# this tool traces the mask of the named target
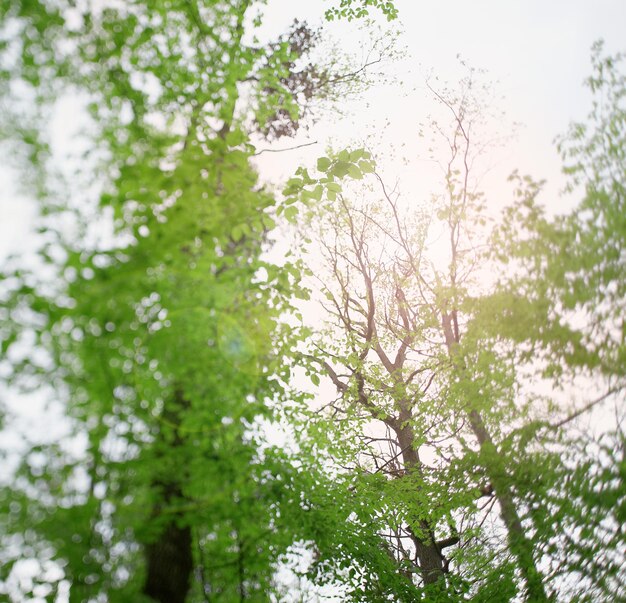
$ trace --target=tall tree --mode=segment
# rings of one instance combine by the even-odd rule
[[[603,407],[604,424],[609,410],[606,401],[613,401],[614,425],[608,424],[600,436],[583,432],[564,446],[562,453],[567,469],[562,473],[557,487],[544,493],[551,511],[548,519],[535,516],[542,526],[537,535],[545,553],[544,562],[559,579],[559,592],[563,600],[608,601],[619,599],[626,586],[623,522],[626,499],[624,464],[624,341],[622,319],[625,296],[623,247],[624,151],[626,130],[624,120],[626,85],[623,54],[604,55],[602,42],[592,47],[592,75],[585,81],[592,94],[592,109],[586,121],[572,124],[558,142],[568,179],[568,194],[583,197],[570,213],[552,218],[548,217],[536,198],[540,186],[527,179],[520,203],[511,209],[495,241],[499,257],[508,257],[510,278],[502,280],[502,286],[512,298],[529,300],[533,306],[548,307],[566,323],[577,327],[576,344],[564,338],[560,360],[552,363],[550,374],[559,380],[573,372],[587,389],[591,383],[597,394],[586,400],[576,400],[567,416],[557,421],[540,423],[543,430],[566,427],[578,418]],[[541,323],[528,324],[525,337],[541,339]],[[558,518],[559,538],[554,537],[554,518]]]
[[[569,254],[561,249],[560,262],[553,262],[555,269],[560,268],[562,299],[568,309],[583,308],[588,318],[588,344],[598,351],[604,371],[609,375],[624,377],[624,334],[623,313],[626,296],[626,282],[624,278],[624,251],[626,240],[625,212],[626,182],[625,146],[626,132],[626,74],[624,53],[605,56],[602,43],[597,41],[592,50],[592,75],[585,81],[593,96],[592,109],[586,121],[572,124],[566,135],[559,140],[559,146],[569,180],[569,191],[573,192],[583,188],[583,198],[576,211],[557,224],[569,238],[565,243],[569,248]]]
[[[541,381],[555,392],[583,377],[597,379],[601,401],[616,393],[622,383],[608,383],[595,370],[604,353],[588,344],[585,327],[577,327],[559,301],[564,240],[572,241],[566,231],[534,214],[539,186],[522,178],[517,201],[504,218],[503,226],[492,231],[485,201],[472,170],[479,151],[482,102],[472,95],[477,86],[470,76],[458,93],[432,91],[451,117],[449,128],[434,127],[444,135],[448,156],[443,163],[443,190],[420,212],[386,185],[367,151],[357,150],[319,159],[316,178],[303,169],[287,191],[295,197],[302,193],[315,222],[320,205],[325,207],[318,240],[324,250],[327,277],[320,280],[331,327],[306,356],[311,372],[326,374],[340,394],[327,408],[329,444],[353,481],[340,511],[354,530],[379,534],[372,542],[386,549],[405,581],[384,579],[388,567],[373,555],[354,555],[358,570],[349,580],[355,600],[391,597],[400,600],[567,600],[573,594],[567,579],[587,566],[595,569],[576,596],[598,596],[610,601],[622,585],[619,510],[592,536],[597,516],[607,508],[593,499],[593,488],[618,494],[619,471],[566,429],[573,419],[594,403],[558,413],[558,399],[532,386]],[[319,555],[342,576],[342,548],[331,538]],[[597,571],[594,554],[607,561],[607,576]],[[585,475],[594,488],[584,487]]]
[[[70,601],[105,599],[110,601],[267,600],[279,556],[294,539],[281,522],[280,504],[290,496],[283,479],[294,471],[278,452],[260,452],[251,427],[270,412],[269,402],[283,397],[289,377],[293,336],[277,319],[290,311],[290,296],[298,294],[296,266],[275,266],[262,259],[277,201],[260,186],[251,164],[253,132],[271,138],[294,134],[310,100],[355,79],[353,72],[332,73],[305,60],[317,36],[301,22],[277,40],[262,47],[250,32],[261,23],[261,3],[178,0],[88,3],[13,0],[1,6],[3,45],[1,86],[6,109],[1,126],[25,156],[27,181],[34,181],[44,217],[39,266],[29,271],[15,258],[6,271],[8,286],[0,319],[5,364],[11,383],[33,389],[49,386],[67,414],[68,435],[62,442],[31,445],[3,500],[7,519],[3,526],[2,581],[6,589],[23,557],[40,563],[35,582],[18,584],[14,599],[40,594],[53,601],[60,589],[69,588]],[[45,120],[68,95],[82,99],[91,113],[86,133],[92,144],[83,165],[57,167],[46,138]],[[72,179],[64,188],[61,175]]]

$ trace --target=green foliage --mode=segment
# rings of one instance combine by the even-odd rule
[[[286,454],[267,448],[260,452],[259,423],[275,418],[271,409],[288,396],[297,403],[303,396],[288,390],[296,334],[280,320],[291,313],[293,296],[303,296],[297,264],[277,266],[262,260],[277,201],[260,187],[249,160],[254,148],[244,123],[271,124],[266,113],[291,103],[288,118],[297,122],[301,109],[288,82],[295,60],[311,48],[282,40],[265,48],[244,44],[244,27],[253,2],[220,3],[163,1],[98,5],[12,1],[1,8],[7,41],[2,59],[3,129],[28,151],[25,170],[41,173],[40,199],[45,239],[38,257],[43,269],[24,270],[14,258],[6,272],[8,287],[0,317],[0,333],[12,384],[32,389],[48,387],[50,397],[64,408],[69,432],[62,443],[32,446],[2,497],[3,584],[11,582],[16,561],[26,557],[43,564],[36,579],[48,583],[49,598],[67,581],[71,600],[138,601],[147,596],[170,602],[204,598],[265,600],[272,589],[276,563],[294,540],[283,519],[292,496],[283,479],[294,471]],[[88,204],[92,190],[60,186],[53,165],[46,164],[46,129],[40,122],[69,93],[86,100],[90,112],[89,133],[94,160],[70,170],[77,183],[84,177],[95,179],[97,203]],[[114,230],[107,238],[87,235],[94,224],[106,224],[112,215]],[[41,588],[25,582],[20,597],[28,597]],[[68,235],[62,221],[70,219],[81,236]],[[30,357],[19,351],[27,342],[38,351]],[[20,93],[29,98],[29,115],[22,108]],[[57,569],[46,580],[45,564]]]
[[[576,212],[563,221],[563,229],[575,243],[569,247],[563,267],[565,285],[572,293],[569,303],[585,310],[589,317],[591,342],[598,350],[607,373],[623,375],[625,354],[623,325],[624,301],[626,297],[625,265],[623,250],[626,243],[626,167],[624,141],[626,137],[626,74],[624,68],[625,55],[605,56],[601,42],[594,44],[592,55],[593,72],[586,82],[593,95],[592,110],[586,123],[573,124],[566,136],[558,141],[572,189],[584,187],[584,197]]]
[[[23,458],[0,495],[0,587],[16,600],[39,596],[54,601],[66,587],[71,601],[266,601],[276,597],[276,569],[297,545],[311,552],[313,563],[302,572],[316,584],[336,584],[347,601],[615,601],[623,593],[624,437],[619,428],[595,442],[567,429],[593,402],[569,415],[559,412],[555,391],[580,379],[611,380],[603,399],[622,390],[624,373],[624,302],[626,81],[621,56],[603,57],[600,45],[593,50],[594,73],[588,83],[596,98],[589,125],[576,124],[559,144],[573,185],[585,188],[577,213],[550,220],[537,202],[542,184],[514,175],[518,188],[514,203],[491,230],[482,195],[470,185],[473,149],[468,133],[482,122],[470,76],[459,96],[433,92],[452,115],[441,195],[427,208],[406,207],[384,182],[371,152],[362,148],[328,153],[287,181],[281,203],[261,187],[251,163],[254,133],[270,139],[295,133],[314,96],[329,98],[331,81],[354,81],[355,73],[335,77],[305,60],[318,37],[302,23],[263,48],[248,34],[263,18],[251,0],[224,3],[169,0],[96,3],[10,0],[1,6],[0,129],[11,141],[41,207],[42,242],[34,268],[9,260],[0,316],[2,372],[13,386],[43,393],[63,411],[67,432],[60,442],[25,442]],[[76,96],[88,109],[86,164],[58,169],[45,123],[67,96]],[[277,266],[263,256],[278,218],[307,229],[303,239],[319,246],[331,271],[306,270],[299,260]],[[327,330],[294,329],[299,317],[293,302],[313,295],[301,282],[311,272],[322,277],[321,295],[330,310]],[[393,1],[342,0],[326,12],[326,19],[359,19],[375,8],[391,21],[398,16]],[[318,387],[331,382],[340,394],[321,412],[306,407],[311,396],[293,388],[300,370]],[[290,433],[287,447],[271,446],[262,426],[282,422]],[[442,256],[428,246],[437,228],[450,244]],[[16,585],[23,560],[36,562],[35,576]],[[535,381],[550,387],[549,394],[537,393]],[[104,225],[110,234],[93,236]]]
[[[581,379],[592,379],[601,389],[608,374],[613,385],[597,402],[620,391],[623,368],[616,360],[624,343],[600,338],[595,317],[613,317],[603,330],[615,333],[624,300],[622,271],[600,272],[599,265],[622,262],[608,247],[620,233],[614,209],[621,201],[615,178],[624,167],[616,164],[604,175],[606,192],[597,196],[599,176],[588,187],[580,212],[550,221],[536,200],[543,184],[514,175],[518,185],[514,204],[504,212],[503,220],[490,230],[484,214],[485,201],[473,186],[470,169],[473,148],[466,134],[480,118],[468,87],[458,96],[437,95],[452,113],[449,163],[444,161],[444,193],[429,210],[413,212],[385,183],[367,150],[345,150],[318,158],[316,175],[301,168],[285,189],[292,217],[314,231],[315,249],[323,252],[327,273],[314,269],[322,285],[321,297],[328,311],[328,329],[313,340],[306,359],[336,386],[340,397],[329,405],[329,415],[314,418],[319,425],[311,435],[331,451],[343,471],[352,476],[351,497],[369,501],[346,517],[350,530],[370,529],[385,537],[375,548],[385,547],[397,577],[388,590],[376,591],[387,579],[388,565],[357,563],[358,586],[340,572],[344,548],[335,542],[320,551],[320,566],[338,568],[332,577],[350,586],[357,600],[493,600],[614,600],[624,585],[621,516],[624,493],[619,460],[608,454],[609,444],[596,444],[568,428],[575,418],[598,403],[593,401],[568,415],[559,406],[559,398]],[[601,61],[605,78],[592,80],[618,88],[606,94],[614,102],[597,104],[614,117],[602,120],[592,138],[604,140],[603,129],[619,132],[622,114],[614,108],[624,86],[618,75],[606,76],[606,61]],[[577,150],[585,161],[605,165],[600,143]],[[442,262],[428,247],[434,231],[450,245]],[[349,535],[332,525],[357,560],[363,557]],[[589,323],[573,319],[572,310],[588,311]],[[538,393],[538,381],[553,392]],[[624,439],[618,428],[613,441]]]
[[[349,20],[357,19],[367,17],[370,13],[371,8],[379,9],[386,18],[390,21],[398,18],[398,10],[393,1],[381,0],[340,0],[339,6],[334,6],[326,11],[326,19],[331,20],[345,18]]]

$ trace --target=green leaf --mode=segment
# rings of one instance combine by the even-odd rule
[[[297,217],[299,213],[299,211],[297,207],[292,205],[293,206],[286,207],[284,211],[284,215],[287,220],[291,223],[295,223]]]
[[[333,175],[339,178],[342,178],[349,174],[352,165],[348,161],[338,160],[333,166],[331,172]]]
[[[374,173],[375,171],[375,165],[373,161],[365,160],[361,160],[358,164],[359,167],[363,173],[363,174]]]
[[[326,172],[329,168],[331,164],[331,160],[327,157],[320,157],[317,161],[317,167],[318,171],[322,172]]]
[[[317,185],[311,192],[311,196],[314,200],[319,201],[321,200],[323,193],[323,188],[321,185]]]
[[[239,242],[243,237],[244,235],[242,227],[242,225],[235,225],[231,231],[231,237],[235,242]]]
[[[350,164],[350,165],[348,169],[348,174],[351,178],[356,179],[362,179],[363,175],[361,171],[358,166],[354,164]]]
[[[350,152],[349,155],[349,161],[354,162],[362,158],[366,155],[366,153],[365,149],[357,149],[355,150]]]

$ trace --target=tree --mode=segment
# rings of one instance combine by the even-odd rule
[[[481,149],[479,142],[483,103],[474,94],[476,83],[472,71],[459,92],[431,90],[450,115],[450,127],[432,126],[444,135],[448,156],[443,163],[443,192],[418,212],[385,183],[367,150],[344,151],[318,160],[316,177],[302,169],[285,192],[303,200],[314,222],[321,202],[324,209],[316,245],[323,246],[327,276],[319,282],[331,327],[306,353],[311,373],[327,375],[340,395],[329,404],[319,432],[332,434],[325,440],[352,481],[338,513],[355,531],[368,534],[372,548],[383,548],[402,578],[388,579],[389,566],[373,553],[352,553],[357,570],[347,577],[354,600],[465,600],[480,601],[614,600],[624,583],[621,520],[624,498],[621,453],[611,454],[613,465],[592,445],[566,428],[578,415],[622,389],[617,363],[605,364],[603,342],[591,347],[585,330],[571,321],[566,299],[571,299],[561,267],[576,240],[570,233],[576,217],[550,223],[535,204],[540,185],[521,178],[517,199],[500,224],[492,227],[473,169]],[[566,413],[558,410],[558,389],[583,377],[596,379],[601,388],[608,370],[612,379],[599,399]],[[325,542],[319,553],[322,565],[344,580],[343,563],[345,530]],[[531,387],[535,379],[553,388],[553,396]],[[612,193],[603,197],[611,214],[619,202]],[[585,580],[572,588],[568,581],[585,571]],[[579,278],[588,279],[587,263],[577,266]],[[445,243],[433,248],[434,231]],[[597,217],[589,216],[582,225],[598,224]],[[605,242],[595,255],[604,259]],[[612,449],[607,441],[599,449]]]
[[[570,370],[593,382],[601,394],[574,409],[569,417],[558,422],[561,427],[593,410],[608,399],[614,400],[615,425],[599,437],[584,432],[563,451],[569,471],[561,477],[561,486],[550,498],[564,535],[557,550],[553,543],[546,544],[549,554],[557,559],[561,574],[570,577],[569,583],[562,584],[564,595],[577,600],[613,600],[620,597],[625,587],[622,525],[626,501],[623,397],[624,377],[623,364],[624,336],[620,333],[624,300],[623,257],[619,250],[623,245],[623,210],[624,96],[626,92],[623,54],[605,56],[602,41],[592,47],[592,75],[585,81],[593,96],[592,107],[586,123],[574,123],[558,141],[569,183],[566,191],[582,195],[581,202],[568,214],[549,220],[531,194],[511,217],[505,235],[510,244],[502,244],[501,249],[534,276],[535,286],[528,288],[529,279],[517,278],[517,286],[509,282],[510,290],[519,296],[522,286],[538,303],[551,306],[570,324],[576,325],[578,354],[569,353],[561,360]]]
[[[622,319],[626,296],[623,252],[626,233],[624,222],[626,179],[624,162],[626,129],[625,105],[626,79],[624,72],[624,55],[604,56],[602,42],[597,42],[592,49],[592,75],[585,81],[593,96],[592,110],[586,123],[572,124],[568,133],[558,141],[571,191],[581,186],[584,190],[583,197],[578,209],[558,224],[566,244],[572,243],[568,253],[560,249],[560,273],[563,302],[568,309],[583,308],[587,317],[587,344],[595,349],[600,356],[603,369],[608,375],[623,377],[624,344],[623,334],[614,332],[623,328]]]
[[[28,271],[15,259],[5,272],[8,286],[0,319],[0,329],[10,383],[30,389],[46,388],[67,414],[68,434],[62,442],[32,443],[3,497],[2,587],[7,590],[23,557],[39,562],[35,582],[18,584],[11,595],[15,600],[35,594],[52,600],[65,588],[71,601],[268,600],[278,559],[294,539],[281,517],[281,504],[299,505],[287,482],[294,469],[280,450],[260,449],[252,429],[287,393],[295,335],[279,318],[291,312],[291,296],[300,294],[297,265],[274,266],[261,257],[274,223],[275,198],[259,186],[251,161],[253,133],[273,138],[295,133],[309,102],[356,80],[355,71],[334,72],[305,62],[317,36],[302,22],[265,47],[249,36],[262,19],[256,2],[184,1],[85,3],[17,0],[2,4],[3,41],[2,88],[6,109],[1,126],[25,156],[27,181],[33,181],[45,220],[38,267]],[[84,100],[91,114],[87,134],[92,144],[82,166],[57,168],[46,140],[45,119],[68,93]],[[78,236],[67,235],[63,222],[70,219]],[[94,229],[112,226],[109,236],[94,236]]]

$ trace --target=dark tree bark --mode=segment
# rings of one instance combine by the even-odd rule
[[[183,446],[184,441],[179,429],[183,412],[189,406],[180,390],[176,390],[172,400],[163,413],[163,425],[173,429],[173,433],[166,435],[162,429],[155,443],[156,452],[155,459],[157,476],[153,484],[158,497],[152,509],[150,525],[160,527],[144,544],[144,551],[146,562],[146,576],[143,589],[143,593],[160,603],[185,603],[190,586],[193,567],[192,531],[190,526],[186,525],[182,513],[175,508],[185,499],[183,489],[185,477],[184,469],[174,474],[178,467],[168,473],[159,475],[160,465],[158,457],[174,453]]]
[[[418,533],[413,529],[409,528],[416,551],[421,576],[425,585],[436,583],[446,571],[445,559],[442,555],[441,551],[433,535],[435,529],[425,520],[421,520]],[[401,427],[404,417],[398,422],[394,422],[393,428],[396,433],[402,452],[403,464],[407,472],[421,470],[421,466],[419,456],[415,448],[416,439],[412,429],[407,425]]]
[[[165,524],[156,540],[145,546],[145,551],[147,570],[143,593],[160,603],[185,603],[190,586],[191,577],[193,569],[192,538],[190,527],[177,525],[177,520],[175,516]],[[180,498],[180,490],[174,488],[165,494],[165,503]]]

